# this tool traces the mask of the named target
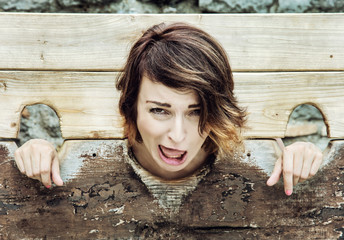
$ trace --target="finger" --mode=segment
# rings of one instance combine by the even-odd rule
[[[52,187],[51,186],[51,173],[52,157],[50,154],[42,153],[41,156],[41,179],[43,184],[48,188]]]
[[[303,164],[303,151],[296,151],[298,152],[294,152],[293,175],[293,186],[297,185],[297,184],[299,181],[301,175]]]
[[[22,155],[21,156],[23,160],[25,171],[27,176],[31,178],[33,177],[32,169],[31,158],[30,151],[25,151],[25,150],[21,152]]]
[[[37,180],[41,182],[41,177],[39,176],[34,176],[30,178]]]
[[[32,174],[34,176],[30,177],[36,179],[40,178],[40,171],[41,173],[40,165],[41,159],[39,151],[38,152],[34,146],[31,146],[30,150],[30,154]]]
[[[275,138],[276,141],[278,145],[282,151],[284,150],[285,146],[281,138]]]
[[[312,164],[315,158],[315,152],[314,154],[313,150],[308,149],[306,153],[304,154],[303,163],[304,161],[300,178],[300,182],[303,182],[309,178],[310,173]]]
[[[315,175],[319,169],[321,164],[323,160],[323,155],[320,150],[316,153],[315,157],[314,161],[313,161],[311,169],[310,174],[311,177]]]
[[[20,151],[17,149],[15,152],[14,157],[15,155],[15,161],[18,168],[22,174],[23,174],[27,173],[25,171],[23,160],[21,156]]]
[[[280,156],[276,162],[272,173],[270,177],[267,181],[267,185],[270,186],[272,186],[278,182],[281,176],[282,170],[282,159]]]
[[[290,196],[292,194],[293,188],[293,153],[286,148],[285,148],[283,152],[283,162],[282,160],[283,168],[283,174],[284,184],[284,188],[286,195]]]
[[[52,164],[52,178],[54,183],[58,186],[63,186],[63,181],[60,175],[59,160],[57,156],[55,156]]]

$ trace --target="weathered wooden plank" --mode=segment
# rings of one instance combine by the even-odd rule
[[[233,70],[238,71],[255,71],[344,70],[344,14],[220,14],[183,14],[182,19],[179,15],[167,14],[150,15],[90,14],[38,14],[16,13],[0,13],[0,69],[51,70],[65,70],[112,71],[121,69],[131,44],[143,31],[152,25],[164,21],[168,22],[183,21],[199,26],[218,39],[229,54]]]
[[[0,94],[1,115],[0,124],[0,136],[4,138],[15,138],[19,130],[21,110],[27,105],[39,103],[43,103],[49,106],[55,110],[60,119],[61,130],[63,138],[115,138],[123,135],[122,128],[118,111],[118,95],[115,89],[115,74],[106,72],[102,73],[66,72],[0,72],[0,86],[2,86]]]
[[[278,73],[255,73],[257,74],[237,73],[234,75],[236,86],[235,91],[241,104],[247,107],[248,115],[248,130],[244,135],[251,137],[284,137],[289,117],[292,111],[301,104],[312,104],[320,110],[324,117],[325,124],[327,124],[328,136],[334,138],[340,138],[344,137],[344,110],[343,92],[344,88],[344,76],[343,72],[331,72],[327,73],[319,72],[307,72],[301,73],[289,72],[280,72]]]
[[[82,164],[74,168],[74,175],[70,172],[64,175],[66,182],[64,187],[55,187],[51,190],[44,189],[41,184],[20,174],[13,164],[13,152],[16,148],[14,142],[0,142],[0,163],[1,167],[0,184],[0,237],[13,239],[28,238],[64,238],[93,239],[112,238],[116,239],[141,238],[179,238],[184,237],[190,239],[226,239],[244,236],[268,239],[298,239],[301,235],[305,240],[309,237],[321,239],[336,239],[343,235],[344,196],[343,192],[344,170],[344,141],[333,141],[330,152],[327,156],[327,165],[312,179],[296,187],[292,197],[284,196],[282,183],[270,188],[265,185],[268,169],[258,163],[265,159],[275,160],[275,141],[247,141],[245,154],[232,159],[220,159],[211,167],[209,172],[189,195],[184,198],[179,210],[175,212],[163,207],[141,176],[126,160],[126,150],[122,140],[112,141],[103,141],[67,141],[64,147],[65,154],[60,155],[65,159],[64,165],[68,162],[78,162]],[[168,186],[161,185],[164,189],[168,192]],[[61,171],[67,170],[62,167]]]
[[[121,122],[117,105],[119,95],[115,88],[116,73],[106,72],[81,72],[17,71],[0,71],[0,108],[1,112],[0,125],[0,138],[16,138],[19,130],[20,114],[24,106],[37,103],[43,103],[52,107],[57,113],[60,118],[62,135],[66,139],[99,138],[123,138]],[[344,138],[344,72],[282,72],[280,73],[234,73],[235,91],[242,106],[247,107],[248,113],[248,128],[244,133],[245,137],[261,138],[284,137],[289,116],[295,107],[301,104],[309,103],[318,107],[325,117],[326,123],[329,127],[329,136],[333,138]]]

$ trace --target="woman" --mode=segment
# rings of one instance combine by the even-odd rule
[[[233,91],[234,86],[231,69],[225,52],[215,39],[200,29],[181,23],[168,25],[160,24],[152,27],[144,33],[134,45],[131,50],[122,74],[117,81],[117,89],[121,91],[121,97],[119,103],[120,112],[124,118],[124,129],[130,146],[137,160],[141,166],[153,174],[164,179],[176,179],[189,176],[215,155],[220,158],[227,154],[231,154],[241,142],[240,131],[245,121],[245,111],[238,107]],[[267,183],[270,187],[277,182],[283,172],[285,194],[291,195],[293,186],[311,177],[317,172],[322,160],[322,153],[311,143],[295,143],[283,149],[283,153],[276,163],[275,168]],[[15,154],[16,162],[21,172],[32,178],[38,179],[47,187],[51,187],[51,179],[58,186],[63,184],[59,172],[59,161],[55,150],[50,143],[43,140],[31,140],[18,149]]]

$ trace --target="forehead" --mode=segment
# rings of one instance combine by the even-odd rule
[[[173,104],[183,105],[198,104],[199,100],[197,93],[193,90],[187,91],[180,91],[176,89],[168,87],[158,82],[154,82],[147,77],[143,76],[141,83],[139,94],[139,101],[156,101],[168,103]]]

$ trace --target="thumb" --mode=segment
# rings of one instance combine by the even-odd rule
[[[272,186],[278,182],[281,176],[282,170],[282,157],[280,157],[276,162],[272,173],[271,174],[270,178],[267,180],[267,184],[268,186]]]
[[[58,186],[63,186],[63,181],[60,175],[59,161],[56,155],[55,157],[52,164],[52,179],[54,183]]]

